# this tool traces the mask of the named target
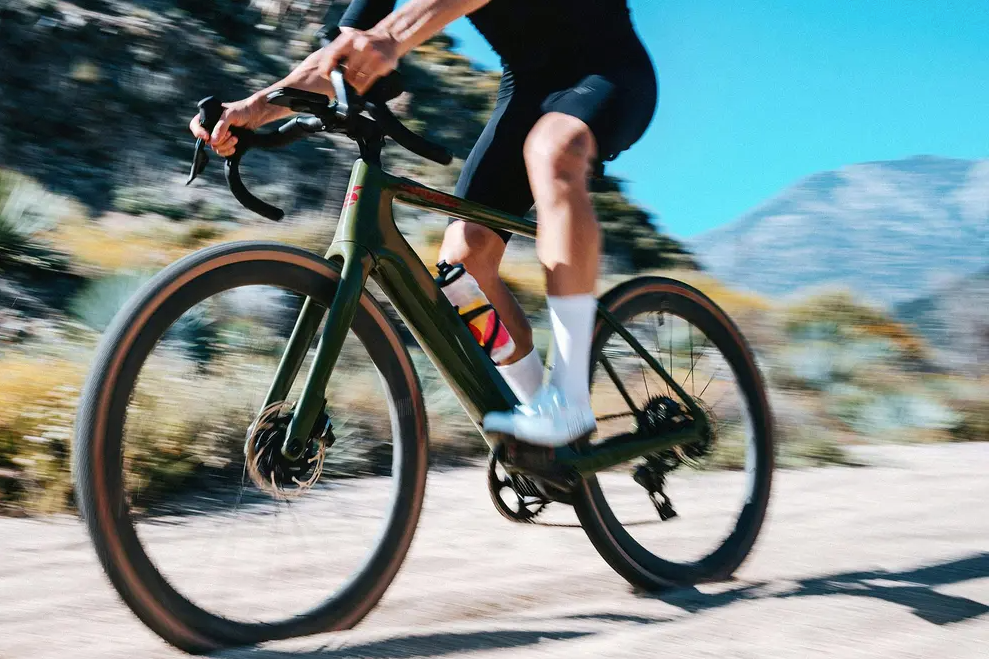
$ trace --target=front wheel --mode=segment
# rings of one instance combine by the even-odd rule
[[[763,522],[769,500],[774,458],[772,419],[763,382],[749,347],[729,317],[700,291],[672,279],[649,277],[632,280],[609,291],[599,302],[667,371],[691,401],[707,413],[711,429],[704,442],[645,456],[633,464],[607,470],[581,482],[573,500],[580,522],[596,549],[617,572],[635,586],[648,590],[728,578],[749,554]],[[598,421],[598,438],[643,430],[663,423],[670,410],[689,406],[607,322],[598,317],[592,349],[592,400]]]
[[[420,385],[400,335],[380,305],[365,292],[326,392],[328,421],[300,464],[285,464],[276,452],[305,374],[299,376],[287,400],[258,416],[304,298],[326,310],[332,302],[341,275],[335,265],[311,253],[273,243],[231,243],[193,253],[154,277],[117,316],[105,334],[81,398],[75,447],[77,499],[103,568],[124,601],[145,624],[172,644],[191,653],[352,627],[376,604],[398,571],[410,545],[423,501],[427,464],[426,416]],[[303,372],[316,352],[310,344]],[[255,437],[245,451],[245,435]]]

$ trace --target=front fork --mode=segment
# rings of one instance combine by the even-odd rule
[[[373,258],[366,249],[351,242],[341,241],[333,244],[325,256],[329,260],[342,261],[341,277],[330,307],[324,328],[300,398],[289,423],[281,450],[284,457],[295,461],[301,457],[319,414],[325,406],[325,390],[357,311],[366,282],[373,264]],[[297,376],[324,314],[324,308],[310,298],[306,298],[292,334],[262,408],[285,400]]]

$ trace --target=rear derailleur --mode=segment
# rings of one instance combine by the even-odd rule
[[[661,520],[665,521],[677,517],[677,513],[673,507],[669,497],[664,491],[666,476],[666,472],[661,464],[650,455],[644,464],[637,466],[633,472],[633,480],[647,491],[649,497],[659,515]]]
[[[665,490],[667,475],[682,464],[692,462],[708,453],[711,445],[710,436],[701,444],[684,447],[677,447],[645,456],[645,462],[635,467],[632,473],[633,480],[645,490],[663,522],[678,516]],[[690,423],[692,419],[683,407],[673,399],[666,396],[656,396],[649,400],[640,413],[638,419],[639,431],[656,434],[674,431]]]

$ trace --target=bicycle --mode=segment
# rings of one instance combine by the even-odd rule
[[[397,84],[376,96],[358,97],[335,72],[336,99],[289,88],[273,91],[268,99],[301,113],[271,134],[238,129],[238,150],[224,165],[229,189],[242,205],[274,221],[284,213],[249,193],[239,174],[240,159],[250,148],[275,148],[319,132],[347,135],[360,147],[332,244],[324,256],[270,242],[232,242],[202,249],[164,269],[133,296],[105,332],[81,398],[74,457],[77,500],[103,568],[127,606],[165,641],[192,653],[352,627],[374,607],[396,575],[410,546],[422,506],[429,455],[425,404],[416,366],[388,307],[395,310],[477,427],[486,411],[507,409],[518,402],[394,222],[392,207],[395,202],[534,238],[536,224],[384,173],[380,158],[385,136],[424,158],[448,165],[451,153],[406,129],[387,107]],[[601,295],[592,350],[594,407],[624,405],[628,410],[600,415],[598,435],[552,451],[527,446],[504,437],[489,436],[488,490],[500,514],[515,522],[531,522],[549,504],[570,505],[598,553],[633,586],[647,590],[727,578],[749,554],[765,517],[773,469],[773,425],[763,383],[751,351],[733,321],[703,293],[676,280],[649,276],[629,280]],[[740,510],[720,502],[697,511],[698,531],[721,524],[727,532],[686,559],[647,549],[613,508],[624,501],[645,501],[662,522],[678,516],[669,495],[671,481],[697,487],[683,466],[702,467],[722,450],[736,456],[737,471],[719,476],[718,498],[730,484],[743,494]],[[352,534],[331,545],[322,543],[319,562],[302,561],[305,523],[319,513],[339,526],[352,522],[359,537],[371,537],[361,510],[383,502],[383,519],[367,555],[355,553]],[[241,456],[219,449],[241,422],[227,422],[226,399],[270,381],[261,404],[252,409]],[[236,614],[218,608],[234,587],[251,587],[267,578],[274,585],[235,600]],[[212,97],[199,103],[202,122],[210,130],[223,108]],[[187,414],[199,405],[205,418],[189,425],[165,421],[165,413]],[[372,363],[388,410],[365,393]],[[223,567],[209,578],[186,578],[216,555]],[[209,157],[198,143],[190,179],[202,172]],[[258,548],[263,529],[289,548]],[[733,408],[704,398],[708,391],[737,397]],[[312,595],[320,599],[293,616],[283,610]],[[334,572],[333,561],[353,558],[358,567]],[[293,327],[282,323],[286,306],[299,311]],[[211,537],[202,549],[184,549],[190,538]],[[178,456],[156,472],[152,455]],[[324,581],[340,577],[341,586],[326,598]],[[276,289],[268,298],[251,297],[258,286]],[[255,366],[278,364],[269,380]],[[703,389],[702,368],[718,363]],[[239,327],[249,336],[238,343],[228,336]],[[248,530],[231,527],[244,512]],[[633,462],[632,479],[617,467]],[[308,360],[308,373],[300,389],[299,374]],[[692,548],[700,543],[693,534],[682,545]],[[368,291],[371,280],[386,301]]]

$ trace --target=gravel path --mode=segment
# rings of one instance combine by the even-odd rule
[[[430,474],[425,512],[408,560],[379,607],[355,630],[219,654],[230,659],[344,659],[430,656],[533,657],[649,657],[786,659],[792,657],[985,659],[989,653],[989,444],[869,448],[861,453],[873,467],[779,472],[769,518],[755,552],[733,582],[672,591],[658,596],[637,595],[597,556],[569,510],[561,507],[544,518],[553,525],[515,526],[501,520],[489,503],[481,468],[462,469]],[[183,656],[146,630],[120,602],[102,575],[80,523],[64,517],[46,521],[2,519],[0,530],[0,659],[51,657],[154,659]],[[692,486],[717,490],[727,475],[699,476]],[[169,527],[178,545],[194,523]],[[675,539],[680,531],[672,522],[654,526]]]

